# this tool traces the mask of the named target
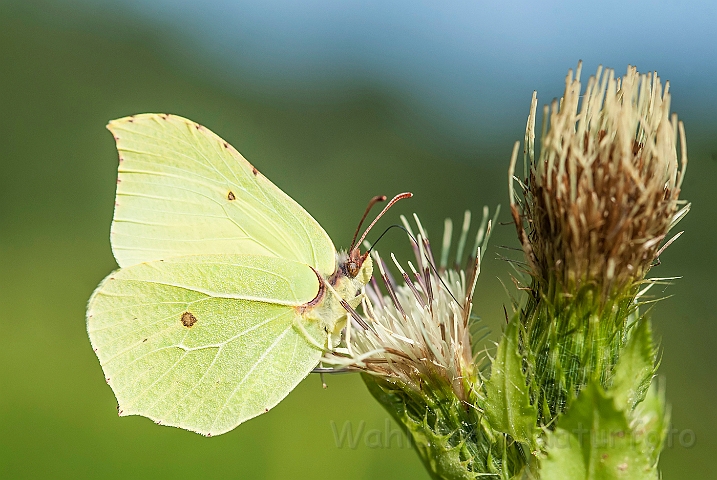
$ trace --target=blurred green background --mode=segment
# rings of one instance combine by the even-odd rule
[[[506,168],[513,141],[522,138],[532,88],[538,88],[541,104],[560,94],[565,72],[578,62],[573,41],[560,56],[550,45],[549,72],[527,68],[501,71],[485,57],[471,78],[486,88],[465,87],[476,109],[473,115],[449,106],[463,104],[455,79],[444,80],[453,97],[442,97],[440,76],[412,90],[399,80],[381,81],[381,68],[349,68],[341,56],[339,71],[322,70],[315,62],[304,66],[294,53],[282,79],[282,57],[277,57],[274,70],[262,69],[262,51],[252,46],[213,57],[211,42],[196,41],[216,34],[208,27],[183,25],[162,1],[152,14],[141,14],[141,2],[118,2],[0,1],[0,478],[376,478],[406,479],[427,478],[415,454],[393,435],[389,448],[375,448],[377,436],[398,429],[368,394],[357,376],[331,376],[327,390],[311,375],[279,407],[225,435],[209,439],[177,429],[157,426],[143,417],[117,418],[115,398],[106,384],[85,332],[85,303],[97,283],[116,266],[109,245],[117,160],[114,142],[104,126],[110,119],[140,112],[178,113],[207,126],[231,143],[259,169],[315,216],[338,246],[346,246],[369,197],[411,190],[416,197],[398,204],[383,225],[396,221],[399,213],[418,212],[435,241],[440,238],[444,216],[459,219],[464,210],[507,203]],[[664,349],[660,373],[666,377],[675,430],[694,432],[694,445],[687,449],[677,441],[662,454],[663,478],[717,478],[717,415],[714,410],[717,318],[714,306],[717,204],[713,193],[717,169],[717,132],[714,57],[702,69],[699,48],[665,45],[666,62],[658,55],[632,59],[615,45],[615,31],[604,51],[591,43],[584,78],[602,61],[622,74],[628,61],[647,71],[666,65],[674,94],[673,108],[686,123],[690,162],[683,192],[694,208],[681,226],[687,233],[666,251],[653,275],[685,277],[663,291],[672,297],[659,304],[652,315]],[[478,287],[476,310],[497,339],[507,298],[497,278],[508,280],[508,264],[497,259],[501,245],[516,246],[511,225],[498,226]],[[337,446],[333,426],[340,431],[348,423],[363,430],[355,449]],[[541,50],[540,24],[525,45],[512,45],[529,56]],[[408,252],[405,240],[398,233],[386,239],[381,251]],[[628,18],[639,34],[659,35],[638,18]],[[520,41],[508,30],[504,38],[492,38],[490,47]],[[707,24],[715,25],[714,8],[697,15]],[[673,16],[663,22],[689,25],[689,21]],[[577,10],[572,32],[582,31]],[[439,28],[453,27],[441,16]],[[409,14],[401,25],[413,25]]]

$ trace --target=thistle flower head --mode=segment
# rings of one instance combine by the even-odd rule
[[[417,230],[417,236],[404,216],[402,221],[411,239],[416,262],[401,264],[392,253],[390,258],[402,278],[397,283],[384,261],[374,249],[373,255],[377,276],[366,287],[362,307],[368,329],[359,327],[347,328],[344,347],[327,354],[322,362],[336,367],[362,371],[400,384],[405,388],[418,392],[432,385],[450,386],[456,397],[463,401],[468,401],[470,386],[466,383],[477,378],[474,368],[474,355],[471,338],[471,314],[473,293],[480,268],[480,261],[491,230],[485,207],[483,221],[476,236],[474,249],[464,258],[465,247],[470,226],[471,214],[466,211],[453,265],[448,264],[453,229],[451,219],[446,219],[440,263],[436,263],[429,240],[418,218],[414,214]],[[378,283],[383,285],[384,293]]]
[[[623,78],[615,78],[613,70],[598,69],[597,74],[589,79],[585,90],[581,95],[580,64],[575,75],[567,74],[564,97],[545,107],[538,159],[534,157],[535,124],[537,99],[534,93],[525,136],[523,195],[522,200],[514,194],[514,173],[519,145],[514,148],[510,171],[511,210],[533,278],[538,281],[556,281],[566,293],[593,284],[605,295],[623,291],[643,279],[654,261],[669,242],[662,244],[668,231],[689,209],[678,199],[687,161],[683,124],[669,114],[670,103],[669,84],[663,86],[658,76],[640,74],[631,66]],[[681,152],[677,154],[678,136]],[[522,228],[527,221],[527,231]]]

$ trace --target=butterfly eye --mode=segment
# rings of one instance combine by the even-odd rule
[[[357,262],[353,260],[352,260],[347,263],[346,268],[348,273],[351,277],[355,277],[358,273],[360,268]]]

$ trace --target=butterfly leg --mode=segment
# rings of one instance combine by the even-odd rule
[[[346,322],[345,331],[345,341],[346,345],[349,355],[353,357],[353,354],[351,340],[351,331],[353,330],[353,326],[352,322],[348,321]]]
[[[324,365],[322,361],[320,361],[319,364],[319,371],[320,379],[322,383],[322,386],[325,390],[327,387],[327,385],[325,381],[324,374],[324,369],[325,369]]]

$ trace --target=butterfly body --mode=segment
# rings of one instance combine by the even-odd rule
[[[116,203],[111,232],[112,249],[120,269],[110,274],[97,288],[88,302],[87,320],[88,334],[108,381],[116,396],[120,415],[140,414],[163,424],[177,426],[208,435],[221,434],[275,406],[316,366],[324,350],[336,347],[348,318],[346,305],[356,308],[361,298],[361,291],[372,275],[371,261],[352,246],[348,253],[337,253],[328,235],[304,209],[264,177],[230,145],[204,127],[175,115],[145,114],[109,122],[120,156]]]

